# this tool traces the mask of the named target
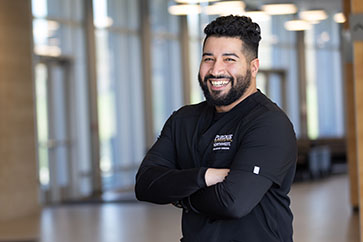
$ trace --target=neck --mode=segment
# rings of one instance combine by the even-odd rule
[[[220,113],[223,112],[227,112],[231,110],[237,105],[249,96],[257,92],[257,88],[256,87],[252,87],[246,90],[246,91],[239,99],[232,103],[226,106],[215,106],[216,112]]]

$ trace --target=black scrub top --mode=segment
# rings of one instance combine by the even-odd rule
[[[296,139],[292,124],[282,110],[264,95],[258,91],[245,99],[230,111],[222,114],[216,113],[214,108],[205,102],[199,104],[186,106],[173,113],[166,123],[157,141],[146,155],[137,173],[135,191],[138,199],[159,204],[175,203],[180,202],[183,206],[182,226],[183,242],[224,242],[232,241],[255,242],[292,242],[292,222],[293,216],[290,209],[290,200],[288,196],[295,172],[297,152]],[[207,168],[229,168],[230,172],[223,182],[207,187],[204,178]]]

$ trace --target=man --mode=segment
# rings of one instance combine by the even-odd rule
[[[249,17],[231,16],[217,18],[204,29],[206,35],[203,46],[203,52],[199,74],[199,82],[207,101],[194,105],[185,106],[173,114],[166,123],[158,140],[149,151],[143,161],[137,174],[135,192],[139,200],[160,204],[172,203],[183,208],[182,223],[183,242],[225,242],[232,241],[255,242],[292,242],[292,214],[289,207],[290,201],[288,195],[295,171],[296,151],[296,140],[292,125],[286,115],[273,103],[256,88],[256,77],[259,66],[257,55],[259,42],[261,38],[259,25],[252,22]]]

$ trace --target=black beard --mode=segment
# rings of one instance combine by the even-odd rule
[[[221,76],[205,75],[203,82],[199,72],[198,76],[199,84],[203,91],[205,97],[208,103],[213,106],[227,106],[231,104],[236,101],[245,94],[246,91],[249,87],[251,83],[251,73],[249,69],[248,69],[245,76],[237,76],[237,80],[231,77]],[[212,91],[212,94],[209,90],[207,84],[210,78],[216,79],[221,78],[226,78],[230,79],[231,83],[231,88],[228,93],[222,96],[220,95],[221,91]]]

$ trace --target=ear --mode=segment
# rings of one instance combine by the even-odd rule
[[[258,70],[259,70],[259,60],[260,59],[257,58],[253,59],[250,63],[251,76],[254,78],[256,78]]]

